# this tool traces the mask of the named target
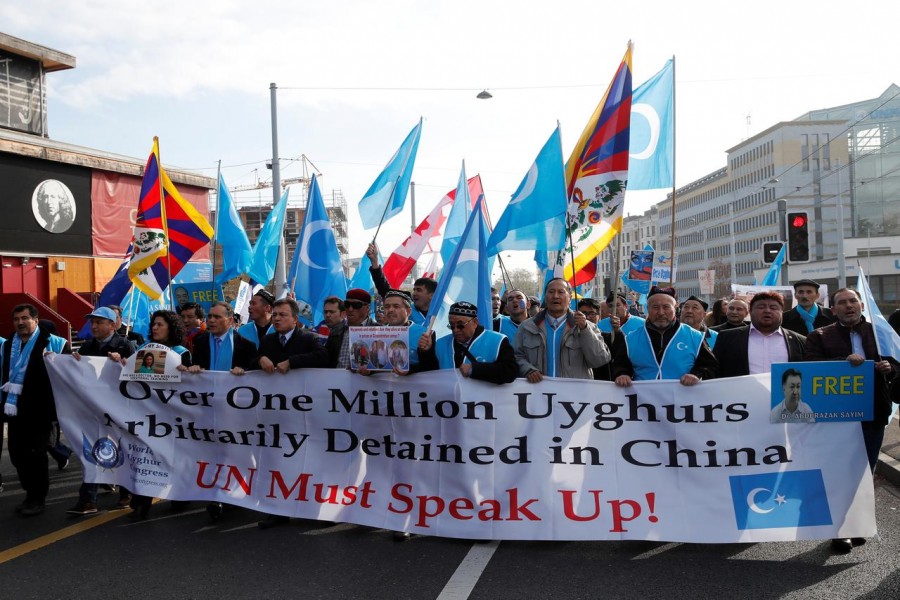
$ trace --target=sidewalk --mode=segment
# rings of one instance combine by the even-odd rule
[[[898,423],[899,418],[896,414],[886,429],[877,467],[876,473],[882,475],[892,483],[900,487],[900,427]]]

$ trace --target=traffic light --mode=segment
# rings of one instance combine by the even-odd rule
[[[809,220],[807,212],[787,212],[787,228],[788,260],[792,263],[809,262],[810,258],[809,245]]]
[[[783,246],[783,242],[764,242],[762,248],[762,262],[765,264],[772,264]]]

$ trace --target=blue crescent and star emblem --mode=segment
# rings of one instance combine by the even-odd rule
[[[83,432],[83,454],[86,460],[90,463],[105,469],[112,469],[123,465],[125,460],[125,455],[120,451],[121,438],[118,443],[108,437],[102,437],[92,444]]]

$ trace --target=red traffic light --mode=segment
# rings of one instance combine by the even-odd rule
[[[808,218],[806,214],[796,214],[792,216],[791,226],[795,228],[800,228],[806,225]]]

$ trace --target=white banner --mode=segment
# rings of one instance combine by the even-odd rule
[[[874,493],[858,423],[770,424],[769,375],[707,381],[690,388],[674,382],[640,382],[624,389],[605,382],[552,379],[534,385],[522,380],[501,386],[461,378],[452,370],[401,377],[389,374],[366,377],[341,370],[294,370],[285,375],[254,372],[239,378],[226,373],[186,374],[181,384],[118,380],[121,366],[109,360],[50,355],[46,358],[63,430],[71,441],[83,444],[86,481],[121,484],[140,494],[173,499],[219,501],[281,515],[354,523],[421,534],[480,539],[609,540],[629,539],[727,543],[873,536],[875,532]]]

